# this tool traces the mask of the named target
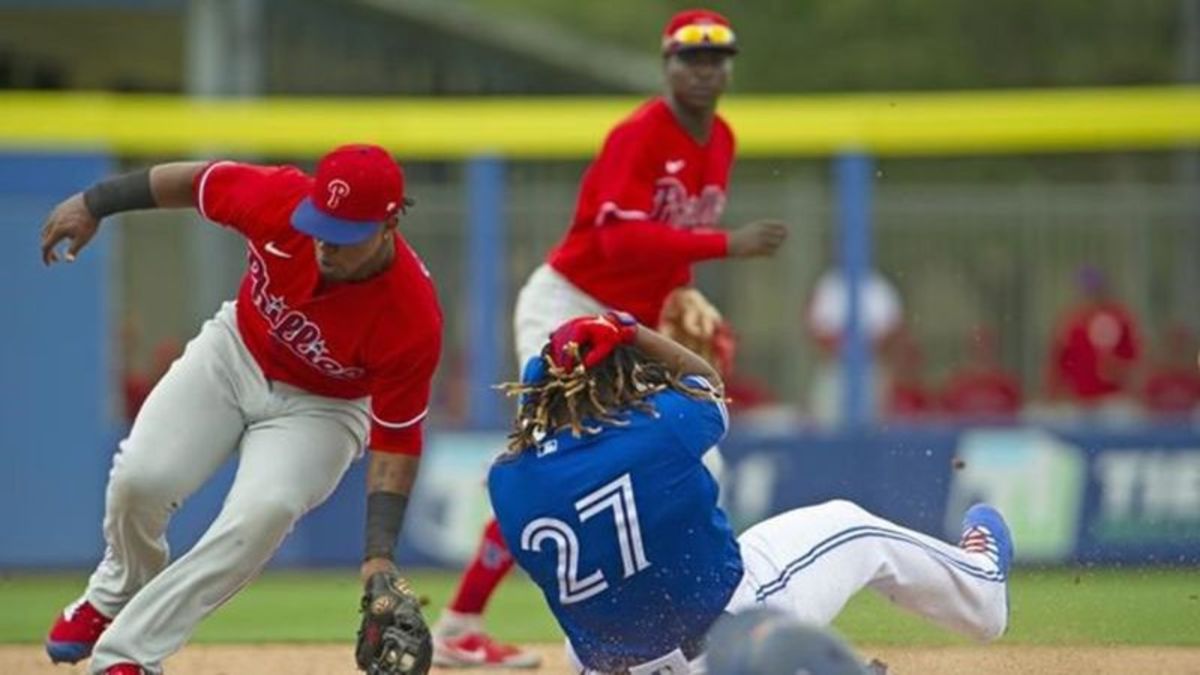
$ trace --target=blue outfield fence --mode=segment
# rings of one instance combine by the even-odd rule
[[[1162,564],[1200,563],[1200,433],[1190,426],[1104,433],[1074,429],[1015,426],[988,428],[913,428],[888,432],[817,435],[742,435],[723,446],[730,464],[726,498],[737,526],[743,527],[778,512],[833,498],[846,498],[909,527],[954,541],[958,537],[961,515],[973,502],[988,501],[1004,512],[1015,535],[1017,561]]]
[[[1012,528],[1019,563],[1199,564],[1200,552],[1200,433],[1190,427],[1106,433],[1017,426],[990,428],[915,428],[887,433],[773,434],[737,433],[721,444],[726,460],[723,500],[738,530],[776,513],[836,498],[849,499],[900,524],[956,542],[962,513],[973,501],[988,500],[1004,511]],[[432,433],[398,551],[404,565],[458,567],[471,556],[490,511],[484,487],[487,464],[504,443],[500,432]],[[10,531],[0,552],[0,568],[75,568],[93,565],[100,555],[101,492],[108,453],[98,453],[88,462],[65,463],[53,476],[65,486],[48,497],[63,500],[62,491],[89,496],[53,511],[37,493],[21,492],[27,503],[4,505],[30,515],[5,522],[23,533],[17,549]],[[366,461],[358,461],[329,500],[302,519],[273,561],[275,567],[355,566],[361,557]],[[232,461],[184,505],[171,524],[168,537],[176,553],[191,547],[218,512],[233,477]]]
[[[44,268],[39,255],[39,228],[52,207],[64,196],[83,188],[108,173],[113,163],[107,156],[87,153],[24,154],[0,152],[0,302],[3,309],[3,334],[0,341],[0,509],[6,515],[0,527],[0,566],[24,566],[48,563],[77,564],[102,552],[98,515],[103,503],[103,479],[110,464],[101,449],[116,441],[108,402],[113,400],[110,312],[108,271],[114,249],[113,233],[103,229],[76,263]]]
[[[1018,561],[1048,563],[1200,564],[1200,432],[1190,427],[1109,433],[1017,426],[987,428],[912,428],[885,433],[759,434],[747,427],[721,444],[728,465],[722,479],[724,503],[739,531],[779,512],[836,498],[849,499],[900,524],[956,542],[962,513],[975,501],[992,502],[1004,512],[1014,533]],[[408,517],[399,557],[407,564],[457,567],[470,557],[490,511],[484,488],[487,465],[505,442],[502,433],[474,432],[432,434]],[[275,563],[285,565],[356,565],[362,538],[364,462],[359,462],[332,499],[303,520]],[[217,486],[199,509],[172,534],[182,547],[195,537],[215,512],[224,488]]]

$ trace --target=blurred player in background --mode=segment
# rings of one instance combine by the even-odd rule
[[[1182,418],[1200,414],[1200,375],[1189,361],[1196,342],[1196,336],[1186,324],[1178,322],[1169,325],[1164,329],[1157,351],[1140,388],[1141,402],[1150,415],[1163,418]]]
[[[728,422],[720,376],[706,361],[620,312],[572,319],[555,331],[542,352],[527,363],[521,381],[507,388],[521,397],[507,451],[492,464],[488,486],[497,521],[517,560],[539,586],[568,640],[569,657],[575,673],[701,673],[705,634],[721,615],[767,606],[820,626],[828,625],[857,591],[870,587],[899,606],[979,641],[995,639],[1007,626],[1007,578],[1013,547],[1005,522],[996,509],[979,503],[965,513],[960,543],[955,546],[879,518],[848,501],[837,500],[786,512],[754,525],[736,539],[718,501],[718,487],[699,457],[726,434]]]
[[[724,209],[735,143],[730,126],[716,112],[718,100],[729,84],[737,44],[728,20],[713,11],[690,10],[677,13],[667,24],[661,37],[666,93],[647,102],[610,130],[602,149],[582,178],[575,215],[565,236],[520,291],[515,308],[514,327],[518,365],[539,351],[549,333],[567,318],[616,308],[631,313],[646,325],[668,325],[674,337],[712,354],[721,319],[719,312],[690,284],[692,263],[719,258],[773,255],[787,236],[784,224],[760,220],[731,231],[716,229]],[[444,666],[535,667],[539,659],[512,646],[497,643],[485,633],[481,617],[486,603],[514,562],[494,521],[486,527],[478,553],[468,567],[451,602],[435,627],[435,663]]]
[[[838,266],[824,272],[817,280],[805,311],[805,326],[816,343],[818,359],[811,386],[810,405],[814,418],[823,425],[836,425],[844,412],[841,404],[844,373],[840,351],[848,328],[850,295],[848,282],[842,268]],[[861,327],[868,345],[878,357],[892,354],[900,356],[899,350],[893,352],[891,348],[905,332],[904,304],[897,286],[878,269],[870,269],[859,287],[859,303]],[[872,411],[877,412],[886,405],[885,396],[889,375],[887,358],[877,358],[872,370],[868,402]]]
[[[1000,358],[996,333],[989,327],[980,325],[971,329],[967,343],[967,359],[949,374],[940,394],[943,408],[947,414],[961,421],[988,422],[1010,422],[1018,418],[1023,402],[1023,395],[1019,379],[1016,374],[1004,367]]]
[[[226,161],[169,163],[106,180],[56,206],[42,232],[42,256],[45,264],[74,259],[107,215],[140,209],[188,207],[246,237],[249,263],[236,302],[225,303],[151,391],[114,460],[107,488],[104,523],[106,550],[82,597],[65,610],[50,630],[45,646],[52,661],[73,663],[91,655],[90,672],[117,675],[160,674],[163,660],[182,647],[201,621],[255,578],[299,519],[331,494],[353,459],[369,446],[366,543],[361,574],[366,587],[403,587],[391,558],[417,469],[431,380],[440,355],[442,317],[434,286],[421,260],[397,231],[399,214],[406,202],[402,169],[378,146],[354,145],[338,148],[321,159],[314,178],[293,167],[251,165]],[[235,452],[240,455],[236,478],[217,518],[190,551],[172,562],[164,535],[171,515]],[[365,668],[380,646],[359,640],[359,665]],[[55,250],[64,239],[71,243],[64,255]]]
[[[1066,308],[1053,337],[1048,362],[1048,393],[1052,400],[1068,400],[1086,411],[1104,415],[1125,415],[1130,404],[1136,371],[1142,355],[1141,331],[1131,308],[1113,293],[1107,276],[1097,267],[1084,266],[1077,272],[1076,283],[1080,296],[1076,304]]]

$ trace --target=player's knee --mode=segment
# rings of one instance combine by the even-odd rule
[[[178,506],[177,500],[172,499],[173,492],[171,488],[174,482],[168,472],[161,471],[152,465],[125,463],[119,454],[110,475],[107,496],[109,512],[123,513],[136,509],[172,509]]]
[[[701,461],[714,479],[720,482],[725,472],[725,463],[718,447],[714,446],[706,451],[702,456]]]
[[[267,493],[258,495],[253,498],[239,501],[237,508],[242,514],[239,524],[252,536],[262,535],[269,536],[287,532],[304,513],[303,505],[285,495]]]
[[[1006,608],[1001,610],[991,612],[984,616],[976,627],[975,633],[972,637],[981,642],[989,642],[998,639],[1005,633],[1007,626],[1007,613]]]

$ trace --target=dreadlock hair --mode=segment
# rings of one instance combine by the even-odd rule
[[[545,360],[547,376],[536,382],[510,382],[498,386],[509,396],[521,396],[521,402],[508,438],[507,453],[515,454],[532,447],[543,437],[569,427],[575,437],[597,432],[599,428],[586,426],[588,422],[626,425],[621,414],[631,409],[656,414],[648,398],[669,388],[696,399],[715,399],[720,396],[713,391],[684,383],[680,374],[664,363],[653,359],[633,345],[618,345],[605,360],[589,369],[584,368],[576,345],[570,345],[576,366],[570,370],[555,366],[550,358],[548,344],[539,357]]]

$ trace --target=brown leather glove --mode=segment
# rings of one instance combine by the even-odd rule
[[[422,616],[419,599],[413,595],[405,581],[392,572],[377,572],[368,579],[361,602],[362,619],[356,645],[356,659],[358,667],[371,675],[425,675],[431,668],[433,647],[431,633]]]
[[[710,362],[713,363],[712,340],[723,320],[719,311],[697,289],[689,287],[681,287],[672,292],[668,297],[660,317],[658,331],[667,337],[681,344]]]

